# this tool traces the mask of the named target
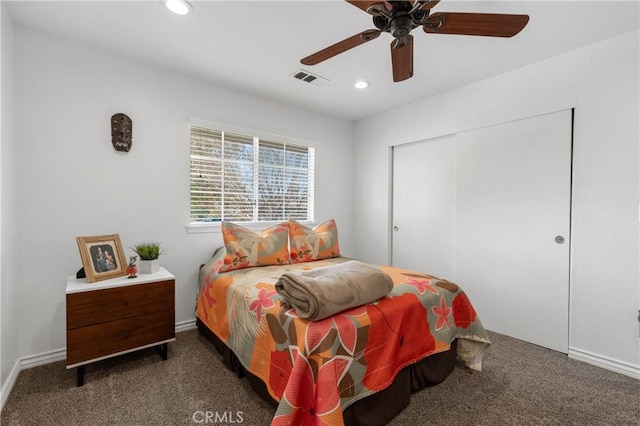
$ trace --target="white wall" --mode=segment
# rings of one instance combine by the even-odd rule
[[[0,97],[1,101],[0,142],[0,329],[0,384],[2,403],[5,401],[10,383],[16,373],[15,369],[18,358],[18,331],[17,325],[16,290],[15,256],[16,242],[16,190],[14,160],[14,70],[14,48],[13,23],[6,10],[6,6],[3,1],[0,5],[1,35],[1,63],[0,78],[1,82]]]
[[[309,141],[316,147],[316,221],[322,221],[334,216],[338,224],[342,252],[349,255],[353,253],[351,186],[353,124],[211,85],[98,51],[84,45],[15,24],[16,98],[16,136],[18,185],[19,243],[17,249],[19,276],[16,303],[20,312],[20,357],[65,347],[65,288],[67,276],[74,274],[82,266],[74,237],[119,233],[127,256],[131,254],[129,247],[142,240],[159,240],[168,250],[160,260],[176,277],[176,322],[192,320],[194,316],[198,268],[221,243],[221,234],[187,234],[185,230],[189,216],[189,148],[188,121],[190,117],[224,123]],[[109,123],[111,114],[125,112],[133,120],[133,147],[127,155],[112,149]]]
[[[343,253],[382,264],[388,262],[389,210],[389,146],[416,141],[576,106],[570,350],[637,369],[640,364],[636,312],[638,308],[638,207],[639,203],[638,160],[638,31],[358,122],[354,136],[351,123],[317,115],[211,85],[97,51],[84,45],[16,25],[14,50],[4,50],[13,37],[2,9],[2,167],[1,250],[2,302],[2,386],[10,364],[19,358],[65,347],[64,289],[66,278],[81,266],[75,236],[118,232],[126,249],[139,240],[158,239],[169,248],[162,261],[177,277],[177,322],[193,319],[197,268],[221,242],[219,234],[186,234],[184,227],[188,219],[188,118],[195,117],[313,141],[316,147],[316,219],[337,218]],[[126,112],[134,121],[134,146],[129,154],[118,154],[111,147],[108,119],[115,112]],[[15,80],[15,110],[5,107],[14,103],[8,78]],[[417,113],[426,118],[421,124],[405,119]]]
[[[380,263],[387,262],[389,215],[388,195],[385,190],[389,187],[389,146],[426,139],[568,108],[575,107],[574,159],[572,229],[572,255],[570,293],[570,356],[640,377],[640,351],[637,311],[640,303],[638,222],[639,188],[639,32],[633,32],[446,93],[436,96],[357,122],[355,156],[360,159],[355,169],[355,229],[357,257]],[[407,118],[417,116],[424,117],[421,123]]]

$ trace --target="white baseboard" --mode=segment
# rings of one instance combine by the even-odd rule
[[[0,391],[0,412],[4,407],[4,405],[16,381],[20,371],[42,365],[65,360],[66,358],[66,348],[62,348],[56,350],[48,351],[40,354],[27,356],[17,359],[5,383]],[[196,328],[196,320],[192,319],[176,323],[175,332],[177,333],[188,331]]]
[[[54,350],[35,355],[26,356],[20,359],[19,362],[20,370],[22,370],[30,368],[55,362],[66,360],[66,348],[62,348],[60,349]],[[175,329],[176,333],[187,331],[196,328],[195,319],[191,319],[177,323]]]
[[[588,351],[570,347],[568,354],[569,358],[584,362],[592,365],[637,379],[640,379],[640,365],[636,365],[604,356]]]
[[[0,401],[0,412],[4,407],[5,403],[17,379],[19,372],[26,369],[59,361],[66,359],[66,348],[61,348],[63,349],[54,350],[35,355],[26,356],[16,360],[12,369],[8,377],[1,390]]]
[[[55,362],[61,361],[66,359],[66,348],[62,348],[60,349],[54,350],[35,355],[31,355],[20,358],[20,370],[23,370]]]
[[[0,411],[2,411],[10,393],[17,379],[20,369],[20,360],[16,360],[8,376],[6,381],[0,390]]]
[[[184,321],[177,323],[176,324],[176,333],[178,333],[188,331],[196,328],[196,322],[195,318],[193,319]]]

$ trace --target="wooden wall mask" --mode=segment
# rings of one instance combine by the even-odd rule
[[[129,152],[132,145],[132,120],[126,114],[118,113],[111,116],[111,124],[112,144],[115,150],[118,151]]]

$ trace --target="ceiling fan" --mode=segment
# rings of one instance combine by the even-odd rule
[[[389,1],[376,0],[372,1],[346,0],[347,2],[372,15],[375,29],[369,29],[330,46],[302,59],[301,63],[305,65],[315,65],[348,50],[375,39],[383,32],[390,33],[394,38],[391,44],[391,56],[394,83],[413,77],[413,37],[410,32],[420,25],[426,33],[500,37],[511,37],[519,33],[529,21],[528,15],[474,13],[443,12],[431,13],[431,9],[438,4],[440,0]]]

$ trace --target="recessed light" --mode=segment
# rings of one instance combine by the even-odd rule
[[[360,89],[364,89],[369,87],[370,85],[369,81],[359,80],[354,85],[355,88]]]
[[[191,11],[192,7],[190,3],[185,0],[165,0],[165,6],[172,12],[179,15],[187,15]]]

